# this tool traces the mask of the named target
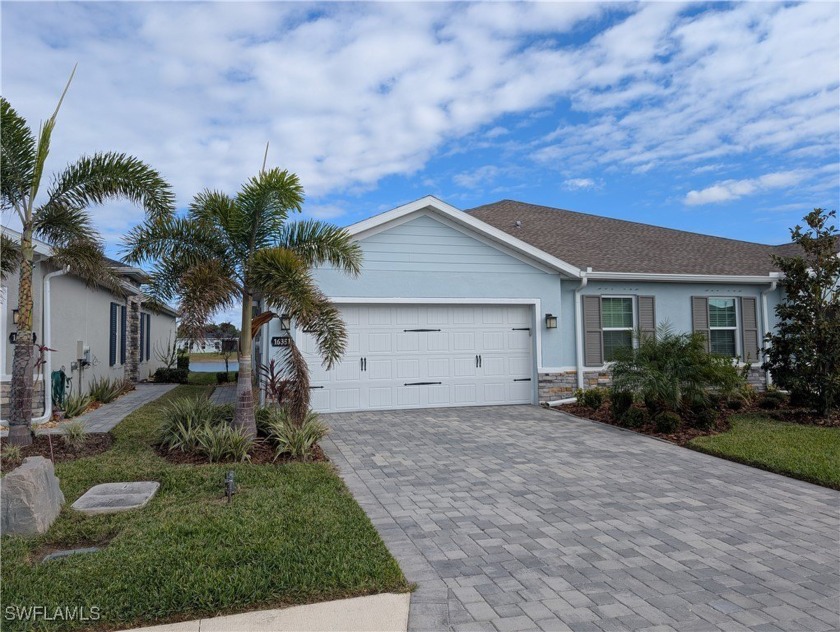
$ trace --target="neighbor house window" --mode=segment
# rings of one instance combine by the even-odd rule
[[[633,302],[632,297],[602,297],[602,326],[604,361],[609,362],[614,360],[618,350],[632,348],[634,323]]]
[[[710,351],[714,354],[729,357],[737,357],[736,337],[737,325],[736,302],[734,298],[727,299],[716,298],[708,300],[709,320],[709,329]]]

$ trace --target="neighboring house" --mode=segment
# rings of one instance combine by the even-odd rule
[[[176,343],[178,350],[187,351],[192,354],[211,353],[221,353],[222,349],[222,339],[216,338],[206,338],[202,340],[194,340],[186,338],[178,338]]]
[[[355,280],[326,265],[313,272],[320,287],[340,308],[348,328],[348,347],[342,362],[328,372],[321,366],[311,338],[292,324],[291,332],[310,362],[313,408],[328,411],[533,403],[569,397],[576,388],[609,383],[609,364],[617,348],[632,344],[634,329],[649,330],[666,320],[678,331],[704,333],[712,351],[750,363],[749,381],[762,389],[769,379],[760,369],[760,349],[765,333],[776,325],[774,308],[780,299],[779,272],[772,264],[770,254],[791,254],[791,245],[777,247],[692,233],[505,200],[464,212],[430,196],[348,227],[365,254],[362,273]],[[260,343],[260,356],[273,357],[272,344],[282,344],[281,322],[275,318]]]
[[[47,244],[36,241],[33,275],[33,327],[38,345],[45,345],[55,351],[44,352],[44,364],[36,373],[37,383],[33,409],[37,418],[44,413],[43,387],[44,377],[49,384],[51,371],[63,370],[70,379],[72,393],[87,392],[92,378],[128,378],[135,382],[149,377],[161,364],[155,352],[163,349],[174,340],[176,329],[175,312],[168,308],[156,312],[144,305],[140,285],[148,280],[146,273],[140,269],[126,266],[118,261],[108,260],[122,278],[126,296],[119,296],[104,288],[89,287],[80,279],[55,268],[47,260],[51,251]],[[1,419],[7,416],[14,347],[10,340],[15,333],[14,314],[17,310],[19,278],[14,271],[0,285],[0,359]],[[19,242],[20,234],[4,227],[3,231]],[[32,358],[37,361],[37,349]]]

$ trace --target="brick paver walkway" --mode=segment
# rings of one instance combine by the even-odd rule
[[[231,404],[235,404],[236,400],[236,384],[220,386],[215,387],[210,399],[213,403],[218,405]]]
[[[323,445],[410,580],[419,584],[411,603],[409,630],[593,630],[697,631],[707,630],[783,632],[840,630],[838,556],[840,493],[709,456],[629,432],[536,407],[514,406],[325,415],[334,432]]]

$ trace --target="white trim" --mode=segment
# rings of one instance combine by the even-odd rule
[[[769,294],[777,289],[777,281],[773,280],[768,288],[760,292],[761,300],[762,322],[762,348],[765,353],[769,350],[770,344],[766,337],[770,331],[767,297]],[[765,372],[765,385],[769,387],[772,383],[772,376],[769,370]]]
[[[498,243],[504,244],[510,248],[546,265],[552,269],[578,278],[581,274],[580,269],[500,230],[432,196],[426,196],[417,200],[359,222],[346,228],[350,235],[360,240],[385,229],[386,224],[392,225],[399,220],[408,221],[403,219],[420,211],[428,209]]]
[[[587,271],[586,276],[593,280],[617,280],[665,282],[702,283],[725,283],[764,284],[781,278],[780,273],[770,273],[764,276],[744,275],[714,275],[692,274],[671,274],[623,272]]]

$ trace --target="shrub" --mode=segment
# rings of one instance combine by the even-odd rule
[[[222,384],[226,383],[230,381],[230,374],[227,372],[216,372],[216,378],[217,384]]]
[[[700,430],[709,430],[715,427],[718,417],[717,411],[713,409],[704,409],[695,413],[692,420],[692,426]]]
[[[160,383],[170,383],[187,384],[189,371],[182,369],[160,367],[154,372],[154,381]]]
[[[87,439],[87,434],[88,434],[83,422],[79,421],[66,423],[63,427],[62,439],[66,445],[74,449],[78,449],[84,445]]]
[[[702,334],[677,334],[665,323],[658,327],[655,335],[637,336],[638,344],[635,348],[622,350],[612,368],[613,390],[630,392],[643,401],[653,415],[667,411],[679,410],[698,402],[709,403],[709,396],[714,393],[727,395],[738,390],[746,382],[730,359],[710,354],[706,349],[706,341]]]
[[[671,434],[675,432],[680,428],[682,421],[679,415],[670,411],[665,411],[658,414],[654,419],[655,431],[664,434]]]
[[[211,462],[231,461],[240,462],[249,459],[249,453],[253,445],[253,438],[247,435],[244,429],[233,427],[227,424],[213,426],[209,425],[197,432],[198,451],[208,457]]]
[[[163,411],[163,424],[160,431],[159,443],[169,451],[178,450],[186,452],[193,452],[197,450],[200,444],[199,438],[202,431],[209,427],[223,426],[232,416],[230,407],[215,406],[208,398],[183,398],[172,401]]]
[[[736,397],[727,400],[726,405],[729,409],[734,410],[740,410],[744,407],[745,403],[743,399]]]
[[[630,407],[621,418],[621,425],[630,428],[640,428],[647,423],[649,416],[646,410],[642,408]]]
[[[613,390],[610,395],[611,409],[612,413],[616,418],[620,418],[631,409],[634,399],[633,394],[626,391],[617,391]]]
[[[177,357],[176,368],[184,370],[189,371],[190,365],[190,358],[188,354],[184,353],[179,353]]]
[[[119,396],[123,395],[136,389],[135,384],[130,380],[126,378],[124,378],[115,381],[115,387],[117,391]]]
[[[261,406],[256,408],[255,413],[255,419],[258,435],[266,437],[270,436],[270,426],[272,418],[272,411],[276,409],[269,406]]]
[[[20,461],[22,457],[22,452],[20,446],[7,444],[8,445],[4,446],[1,454],[3,459],[9,461]]]
[[[315,445],[329,433],[326,425],[320,421],[318,414],[312,411],[308,412],[301,423],[295,423],[291,416],[285,408],[278,408],[271,411],[268,424],[269,430],[269,437],[276,443],[277,457],[283,454],[287,454],[294,458],[301,458],[305,460],[312,456]]]
[[[766,410],[774,410],[780,408],[783,402],[777,398],[773,397],[767,397],[766,395],[760,399],[759,398],[758,405],[759,407]]]
[[[92,402],[91,396],[78,394],[77,395],[66,397],[64,403],[64,416],[68,419],[81,415],[85,412]]]
[[[788,395],[778,390],[769,390],[763,394],[762,399],[773,399],[782,404],[786,403],[789,399]]]
[[[108,379],[103,377],[95,379],[91,381],[89,395],[94,400],[106,404],[111,402],[117,398],[120,394],[119,382]]]
[[[587,390],[579,389],[576,390],[575,395],[579,404],[596,411],[602,404],[604,400],[604,393],[603,389],[597,388],[585,389]]]

